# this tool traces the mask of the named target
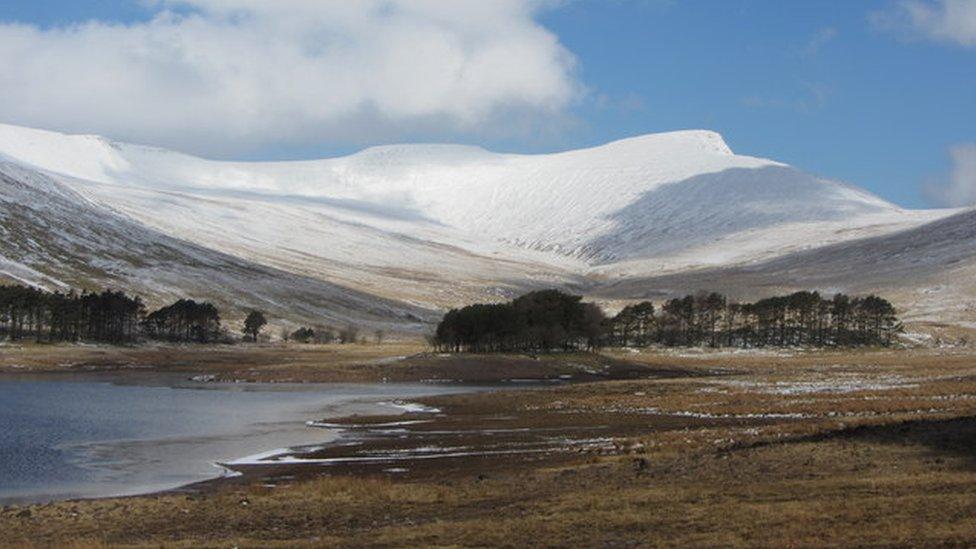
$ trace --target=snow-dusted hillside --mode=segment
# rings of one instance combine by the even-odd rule
[[[215,162],[154,148],[116,143],[95,136],[72,136],[0,124],[0,156],[13,166],[47,175],[52,184],[145,230],[252,264],[417,306],[442,308],[476,299],[506,297],[532,287],[557,286],[591,288],[606,281],[635,279],[705,267],[746,265],[839,243],[911,229],[956,213],[952,211],[907,211],[847,184],[820,179],[773,161],[734,154],[718,134],[706,131],[686,131],[637,137],[589,149],[542,155],[495,154],[476,147],[444,145],[407,145],[375,147],[347,157],[305,162],[251,163]],[[27,279],[22,262],[5,254],[0,269]]]
[[[950,322],[976,328],[976,209],[969,209],[943,219],[914,228],[874,237],[839,243],[747,265],[726,266],[648,277],[626,279],[607,284],[594,292],[596,297],[632,299],[636,297],[659,299],[703,290],[718,290],[740,299],[754,299],[778,293],[807,289],[817,289],[828,294],[835,291],[859,293],[882,292],[901,308],[907,321]]]
[[[377,147],[343,158],[301,162],[261,163],[212,162],[158,149],[115,143],[94,136],[72,136],[0,125],[0,154],[51,172],[83,181],[175,196],[172,192],[211,198],[255,198],[280,203],[322,206],[337,211],[336,215],[379,228],[416,233],[423,240],[431,240],[431,230],[441,229],[441,238],[458,239],[463,248],[497,252],[490,244],[500,242],[582,258],[592,265],[666,256],[737,234],[750,234],[785,223],[826,222],[830,228],[797,238],[806,245],[847,238],[859,228],[882,232],[942,217],[944,212],[907,212],[868,193],[844,184],[818,179],[772,161],[733,154],[718,134],[706,131],[684,131],[633,138],[590,149],[545,155],[494,154],[477,148],[445,145],[410,145]],[[134,211],[129,212],[142,220],[164,225],[172,221],[171,212]],[[117,198],[117,188],[91,190],[110,204]],[[780,237],[762,250],[768,253],[791,243]],[[549,253],[543,261],[554,262]]]
[[[51,290],[112,288],[126,290],[143,296],[156,306],[184,297],[213,300],[223,309],[226,318],[238,319],[250,308],[259,308],[291,322],[339,326],[348,321],[363,325],[419,329],[437,316],[432,310],[383,299],[356,290],[274,269],[176,239],[148,228],[93,204],[45,174],[0,160],[0,282],[17,282],[40,286]]]

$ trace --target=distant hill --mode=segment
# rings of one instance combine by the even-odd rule
[[[95,136],[78,136],[0,125],[0,227],[8,237],[0,245],[0,276],[41,285],[123,286],[158,300],[186,292],[232,304],[295,312],[296,319],[345,318],[417,330],[443,309],[475,300],[508,298],[532,288],[557,287],[622,299],[706,284],[759,292],[765,287],[803,285],[816,290],[886,287],[905,296],[902,306],[921,307],[920,283],[973,262],[972,234],[944,230],[947,224],[966,225],[971,218],[963,210],[906,210],[850,185],[818,178],[773,161],[734,154],[718,133],[696,130],[641,136],[589,149],[542,155],[497,154],[473,147],[448,145],[401,145],[370,148],[346,157],[304,162],[251,163],[210,161],[161,149],[118,143]],[[962,285],[950,285],[954,299],[974,299]]]

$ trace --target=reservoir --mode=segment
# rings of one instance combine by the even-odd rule
[[[128,372],[115,374],[0,376],[0,505],[5,504],[141,494],[168,489],[229,474],[216,464],[275,449],[326,443],[338,437],[338,431],[307,426],[305,422],[353,414],[397,414],[411,398],[473,390],[465,387],[422,384],[288,384],[214,383],[190,379],[185,375]]]

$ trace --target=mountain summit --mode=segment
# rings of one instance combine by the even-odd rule
[[[719,134],[702,129],[645,135],[582,150],[531,155],[493,153],[477,147],[448,145],[398,145],[374,147],[346,157],[296,162],[231,162],[211,161],[156,148],[118,143],[95,136],[75,136],[0,124],[0,174],[4,174],[8,210],[37,200],[54,185],[59,197],[91,212],[92,221],[105,211],[131,232],[140,227],[151,251],[154,238],[167,238],[193,247],[195,255],[211,253],[261,269],[273,269],[315,284],[322,283],[392,302],[409,303],[402,313],[423,316],[409,307],[434,310],[482,297],[504,297],[530,287],[560,285],[589,288],[603,280],[637,279],[710,267],[749,265],[813,249],[912,229],[957,213],[953,211],[909,211],[851,185],[818,178],[776,161],[734,154]],[[85,275],[58,264],[58,259],[28,252],[29,245],[6,241],[1,249],[0,273],[41,284],[96,284],[107,275]],[[44,239],[62,239],[50,225],[72,221],[46,219],[40,210],[35,217],[18,225],[17,234],[28,240],[44,226]],[[75,240],[73,256],[111,265],[113,260]],[[132,269],[124,263],[104,270],[120,281]],[[140,273],[140,283],[153,293],[153,273]]]

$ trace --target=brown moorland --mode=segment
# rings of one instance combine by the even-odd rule
[[[426,398],[422,402],[439,410],[388,417],[358,417],[329,420],[346,428],[346,444],[299,456],[289,465],[240,466],[244,476],[159,495],[4,508],[0,513],[0,544],[34,546],[401,546],[680,546],[971,545],[976,539],[976,356],[969,349],[791,352],[655,352],[611,351],[598,356],[504,357],[437,357],[399,348],[359,350],[261,348],[245,363],[231,351],[167,350],[187,360],[187,371],[212,371],[231,378],[250,371],[256,379],[333,379],[322,372],[358,372],[398,379],[457,379],[458,370],[499,368],[501,380],[576,375],[587,382]],[[70,370],[79,366],[42,359],[28,365],[24,349],[16,364],[4,351],[3,368]],[[145,350],[127,350],[111,359],[132,368]]]

